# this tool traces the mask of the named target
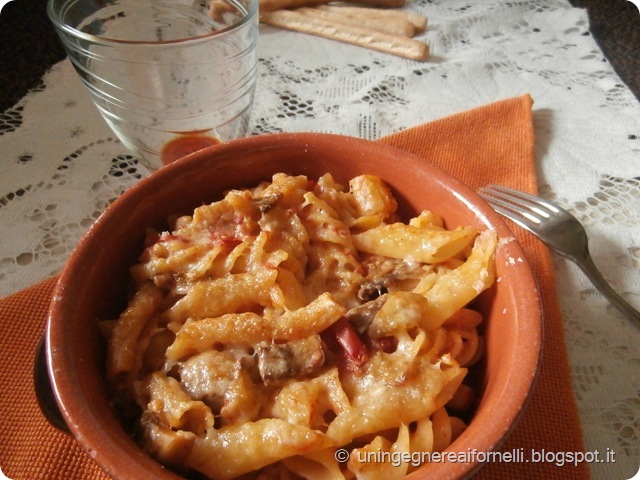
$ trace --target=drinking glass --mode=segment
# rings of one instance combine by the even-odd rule
[[[258,0],[48,0],[48,14],[74,67],[91,94],[94,103],[117,137],[150,169],[156,169],[200,148],[246,135],[248,128],[256,81],[258,28]]]

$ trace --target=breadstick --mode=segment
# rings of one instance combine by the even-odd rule
[[[409,37],[413,37],[415,33],[415,28],[410,22],[403,18],[392,16],[388,17],[373,17],[364,15],[360,17],[346,15],[331,11],[322,10],[314,7],[306,7],[295,10],[306,15],[324,19],[328,21],[357,26],[395,35]]]
[[[278,11],[262,13],[260,17],[262,22],[270,25],[339,41],[414,60],[426,60],[429,50],[426,44],[417,40],[401,36],[393,35],[355,26],[335,23],[320,18],[312,17],[292,10],[278,10]]]
[[[267,12],[284,9],[290,9],[325,4],[333,2],[335,0],[259,0],[260,12]],[[363,4],[372,7],[376,6],[394,8],[405,5],[406,0],[351,0],[351,3]]]
[[[361,18],[365,17],[386,19],[394,17],[410,22],[414,27],[416,32],[422,32],[426,30],[427,26],[427,17],[416,13],[399,10],[393,10],[362,7],[339,6],[329,5],[319,5],[315,8],[329,12],[339,13],[339,14],[357,18]]]

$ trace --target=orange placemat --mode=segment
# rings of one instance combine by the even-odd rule
[[[0,401],[0,467],[6,476],[15,480],[58,479],[62,480],[103,479],[108,478],[83,451],[73,439],[49,426],[39,411],[35,398],[32,380],[33,355],[44,328],[47,309],[56,278],[52,278],[0,301],[0,343],[2,351]],[[473,188],[492,182],[535,193],[536,185],[531,97],[527,95],[501,101],[448,117],[397,133],[378,141],[396,146],[421,156],[442,168]],[[557,300],[551,260],[545,247],[530,235],[514,227],[531,264],[541,290],[545,316],[544,353],[538,382],[526,411],[513,433],[502,447],[504,451],[521,450],[526,460],[531,460],[530,451],[575,452],[584,450],[579,420],[572,390],[560,311]],[[476,476],[480,479],[584,479],[589,477],[587,464],[557,466],[551,462],[488,463]]]

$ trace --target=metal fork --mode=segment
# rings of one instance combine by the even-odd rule
[[[478,189],[479,196],[489,203],[497,212],[508,218],[538,237],[556,252],[574,262],[585,274],[600,293],[623,314],[640,326],[640,312],[635,309],[616,293],[604,278],[592,260],[588,246],[588,239],[585,229],[577,219],[567,211],[556,205],[543,199],[519,191],[496,185],[489,185]]]

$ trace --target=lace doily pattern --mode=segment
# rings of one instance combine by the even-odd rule
[[[430,28],[420,37],[430,45],[431,57],[426,63],[415,62],[336,42],[262,26],[259,47],[259,78],[251,126],[252,134],[289,131],[331,132],[373,139],[428,121],[505,98],[530,93],[534,99],[534,116],[540,193],[557,201],[577,215],[588,230],[594,261],[604,269],[613,286],[638,308],[640,302],[640,104],[614,72],[590,34],[586,11],[572,8],[566,0],[465,1],[461,0],[410,0],[405,8],[428,16]],[[7,295],[59,271],[76,243],[103,209],[115,198],[148,172],[117,142],[96,111],[67,60],[55,66],[43,80],[43,85],[0,116],[0,138],[3,172],[0,182],[0,222],[8,233],[0,242],[0,295]],[[632,478],[640,463],[639,395],[640,333],[605,302],[575,266],[554,256],[574,381],[588,451],[616,451],[616,462],[591,464],[594,478]]]
[[[567,344],[573,367],[574,389],[585,427],[597,430],[598,442],[592,442],[592,435],[585,436],[587,450],[609,448],[615,451],[620,461],[629,460],[628,465],[617,470],[619,476],[611,476],[612,464],[593,464],[594,478],[633,478],[640,458],[640,392],[637,373],[640,369],[640,350],[638,346],[638,330],[611,307],[573,266],[559,259],[562,278],[558,280],[560,301],[563,308]],[[566,206],[584,225],[590,237],[590,249],[595,262],[603,271],[610,284],[631,304],[640,306],[640,177],[623,178],[603,173],[596,189],[587,198]],[[571,281],[563,282],[566,275],[572,275]]]

